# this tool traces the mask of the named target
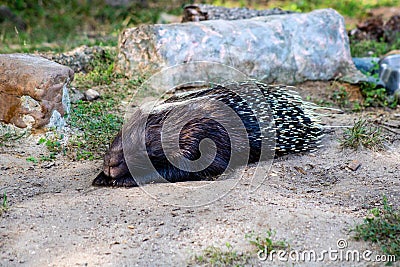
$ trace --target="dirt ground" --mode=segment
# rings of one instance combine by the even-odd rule
[[[323,142],[324,147],[313,153],[280,157],[274,161],[269,172],[261,186],[254,192],[250,192],[250,184],[246,178],[239,180],[238,185],[222,198],[210,204],[191,208],[176,207],[156,200],[141,188],[97,188],[90,184],[101,168],[101,161],[71,162],[62,158],[55,161],[35,164],[26,160],[28,156],[40,155],[43,146],[35,145],[38,137],[32,136],[25,140],[0,148],[0,191],[6,190],[10,208],[0,216],[0,266],[185,266],[193,264],[192,257],[211,245],[223,248],[228,241],[236,251],[249,252],[254,256],[249,265],[257,266],[271,265],[268,261],[258,261],[256,250],[244,236],[249,233],[254,232],[261,235],[269,229],[276,231],[275,240],[286,240],[290,245],[290,249],[298,251],[314,250],[318,253],[328,249],[338,250],[338,239],[347,240],[347,247],[341,250],[373,251],[373,255],[380,254],[378,248],[367,243],[355,241],[349,231],[356,224],[361,222],[371,208],[382,206],[382,195],[386,195],[390,203],[399,208],[400,200],[400,135],[391,134],[384,151],[341,149],[338,140],[342,135],[343,128],[333,127],[327,129]],[[379,266],[383,264],[370,261],[339,261],[326,257],[324,262],[286,262],[274,261],[273,265],[320,266]],[[330,116],[323,118],[324,124],[332,126],[351,126],[356,118],[370,115],[365,113],[337,114],[330,112]],[[176,184],[154,184],[146,186],[161,196],[165,194],[179,203],[181,196],[175,194]],[[300,92],[305,96],[322,97],[333,94],[320,89],[324,84],[312,83]],[[400,123],[400,109],[387,111],[379,110],[380,117]],[[180,185],[187,186],[203,183],[212,183],[216,190],[230,186],[232,179],[213,182],[187,182]],[[355,172],[347,168],[354,159],[362,164]],[[245,171],[249,174],[254,170],[254,166]]]

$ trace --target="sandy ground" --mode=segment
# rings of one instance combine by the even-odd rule
[[[0,189],[7,192],[10,208],[0,216],[0,266],[185,266],[193,264],[192,257],[211,245],[223,248],[228,241],[236,251],[252,253],[253,257],[249,265],[257,266],[271,263],[259,261],[255,249],[244,236],[249,233],[264,234],[269,228],[276,231],[276,240],[286,240],[295,251],[314,250],[320,254],[323,250],[338,249],[337,242],[341,238],[347,241],[347,247],[341,250],[373,251],[375,256],[380,251],[369,243],[355,241],[349,229],[361,222],[370,209],[381,206],[382,195],[386,195],[390,203],[398,207],[400,202],[400,137],[392,134],[385,151],[378,152],[362,149],[355,151],[348,149],[342,150],[337,140],[342,136],[343,128],[331,128],[323,140],[324,147],[312,154],[290,155],[276,159],[261,186],[254,192],[250,190],[251,184],[247,178],[255,170],[255,166],[248,167],[242,179],[237,178],[238,184],[221,199],[207,205],[189,208],[178,207],[163,203],[145,192],[151,190],[161,201],[165,196],[178,203],[181,199],[193,197],[176,194],[176,184],[155,184],[140,188],[99,188],[91,186],[91,182],[100,169],[101,161],[71,162],[62,158],[50,163],[36,164],[26,161],[26,157],[40,154],[42,147],[35,144],[35,137],[0,149]],[[331,260],[326,256],[324,262],[286,262],[274,261],[273,265],[320,266],[378,266],[382,264],[362,260],[358,262]],[[328,125],[352,125],[360,113],[350,114],[338,114],[324,119]],[[195,182],[182,183],[178,186],[197,186],[201,184],[213,183],[209,198],[213,198],[213,190],[228,188],[232,183],[232,179],[213,182]],[[347,167],[354,160],[360,161],[361,167],[354,172]],[[385,117],[399,120],[398,110],[386,112]]]

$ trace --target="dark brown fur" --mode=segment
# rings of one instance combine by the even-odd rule
[[[93,182],[94,185],[134,186],[138,184],[133,177],[143,179],[147,182],[160,181],[159,176],[163,177],[166,181],[173,182],[204,179],[223,173],[228,167],[233,168],[244,163],[253,162],[259,160],[260,150],[260,143],[254,142],[249,144],[248,135],[256,135],[259,129],[254,127],[241,135],[237,132],[228,134],[222,124],[232,124],[230,117],[225,114],[212,101],[190,101],[176,114],[172,113],[177,109],[174,105],[162,111],[148,114],[139,109],[134,113],[130,122],[126,124],[125,135],[120,131],[112,143],[104,158],[103,172],[99,174]],[[209,159],[212,163],[202,171],[189,172],[172,165],[164,154],[164,149],[161,142],[161,131],[167,138],[166,144],[173,143],[179,138],[179,149],[171,157],[178,160],[182,158],[194,161],[202,156]],[[178,121],[187,121],[182,130],[173,126],[166,129],[161,129],[167,118]],[[214,142],[202,144],[207,147],[216,146],[209,151],[216,151],[216,155],[200,153],[200,143],[207,138]],[[195,114],[202,113],[218,119],[212,119],[202,116],[198,118],[193,114],[192,110],[196,111]],[[230,162],[232,152],[236,155],[235,159],[242,163]],[[130,149],[128,152],[123,151],[123,142]],[[131,162],[131,170],[135,174],[130,174],[127,162]],[[231,151],[231,142],[236,142],[236,146]],[[248,153],[250,158],[243,159]]]

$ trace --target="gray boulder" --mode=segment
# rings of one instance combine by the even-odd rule
[[[343,17],[332,9],[324,9],[302,14],[275,15],[242,20],[217,20],[164,25],[144,25],[137,28],[127,29],[120,35],[118,60],[116,66],[116,71],[130,77],[146,74],[152,74],[166,67],[187,62],[200,61],[210,61],[226,64],[239,70],[251,78],[255,78],[270,83],[278,82],[291,84],[309,80],[327,80],[340,78],[355,82],[365,77],[355,69],[350,53],[348,38]]]

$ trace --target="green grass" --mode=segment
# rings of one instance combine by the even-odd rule
[[[0,147],[5,145],[13,141],[15,141],[25,136],[27,132],[28,131],[17,131],[15,128],[11,127],[6,127],[8,126],[2,127],[0,124]]]
[[[80,73],[75,74],[73,85],[79,88],[84,89],[90,88],[94,86],[103,85],[109,85],[118,79],[123,78],[122,75],[117,75],[119,74],[114,73],[114,65],[116,56],[116,52],[109,49],[105,49],[103,54],[99,54],[95,55],[95,59],[91,63],[91,69],[93,70],[86,74]]]
[[[72,111],[68,120],[68,122],[73,129],[77,129],[79,132],[77,135],[70,139],[67,150],[67,153],[77,160],[84,159],[96,159],[100,158],[106,150],[110,142],[122,126],[123,120],[122,116],[115,113],[115,109],[117,108],[117,102],[109,96],[105,95],[101,101],[90,102],[80,101],[72,106]]]
[[[332,8],[336,10],[341,14],[349,17],[360,18],[366,16],[369,9],[377,7],[386,6],[399,6],[399,0],[385,0],[381,1],[361,0],[345,0],[339,1],[317,0],[295,0],[293,1],[280,1],[278,5],[280,8],[301,12],[308,12],[316,9],[327,8]]]
[[[16,29],[14,23],[6,22],[1,23],[0,34],[0,53],[19,52],[31,52],[39,50],[43,51],[64,51],[83,44],[96,43],[95,39],[102,39],[102,43],[112,44],[116,44],[119,32],[126,27],[132,27],[142,23],[155,23],[161,12],[170,11],[175,11],[180,5],[175,6],[165,3],[153,4],[145,8],[140,5],[137,1],[126,7],[113,7],[105,4],[105,1],[99,0],[86,1],[78,0],[52,0],[44,1],[0,0],[0,5],[5,5],[9,7],[15,15],[19,16],[27,25],[26,30],[20,29]],[[50,46],[42,44],[47,43],[53,44]]]
[[[394,42],[390,44],[386,42],[382,41],[368,40],[359,41],[351,40],[350,45],[350,51],[352,56],[355,57],[378,57],[383,55],[393,50],[400,49],[400,37],[394,40]]]
[[[35,163],[35,164],[39,162],[40,161],[36,158],[32,156],[30,156],[26,158],[26,161],[30,162]]]
[[[43,161],[50,161],[55,160],[57,155],[61,153],[64,155],[66,154],[66,149],[64,145],[62,143],[63,138],[64,140],[64,136],[63,134],[59,134],[55,131],[53,131],[51,136],[50,136],[46,138],[41,138],[38,142],[39,145],[44,144],[49,152],[49,154],[47,155],[41,156],[40,160]],[[30,160],[35,163],[36,163],[34,159]]]
[[[351,148],[356,149],[361,146],[367,148],[374,150],[380,150],[384,148],[383,144],[385,139],[383,134],[381,128],[372,126],[368,123],[366,119],[360,119],[354,123],[353,127],[345,130],[343,137],[340,141],[341,146],[345,148]]]
[[[161,12],[167,12],[177,15],[182,15],[182,5],[193,1],[175,1],[171,2],[161,1],[146,1],[150,4],[146,7],[140,5],[139,1],[134,1],[126,7],[113,7],[105,4],[103,0],[84,1],[80,0],[50,0],[46,1],[0,0],[0,5],[7,5],[14,14],[21,18],[27,25],[26,29],[16,29],[14,23],[4,20],[0,25],[0,53],[44,51],[62,52],[81,45],[96,45],[101,44],[115,46],[120,32],[127,27],[133,27],[143,23],[155,23]],[[359,18],[365,16],[370,8],[382,6],[399,6],[399,0],[345,0],[341,1],[313,0],[277,1],[271,4],[267,2],[263,3],[242,0],[232,1],[211,0],[202,2],[227,6],[240,6],[244,7],[250,4],[258,8],[270,8],[278,6],[282,8],[296,11],[307,12],[315,9],[331,7],[346,16]]]
[[[350,95],[344,86],[339,83],[334,82],[332,85],[332,89],[334,88],[331,98],[332,102],[342,109],[347,111],[351,111],[358,112],[365,109],[369,107],[387,107],[393,109],[397,107],[399,101],[395,96],[391,96],[387,94],[387,90],[385,88],[375,85],[377,84],[364,82],[359,85],[359,89],[363,98],[359,100],[354,100],[350,101]],[[318,104],[325,107],[327,103],[321,102],[316,104]],[[378,74],[374,74],[375,77]]]
[[[383,200],[383,208],[375,208],[371,210],[369,215],[365,218],[363,223],[355,226],[355,228],[351,230],[355,233],[354,237],[356,240],[360,240],[369,241],[376,244],[381,248],[382,252],[386,255],[396,255],[397,262],[400,257],[400,211],[395,209],[390,205],[389,205],[386,197],[384,195]]]
[[[240,253],[234,250],[230,243],[225,243],[226,250],[222,250],[221,248],[213,246],[209,246],[203,251],[201,255],[196,255],[194,258],[195,263],[208,266],[244,266],[248,261],[251,255]]]
[[[100,158],[107,148],[112,139],[122,126],[123,120],[122,114],[118,107],[119,103],[125,96],[121,91],[125,92],[130,88],[141,84],[139,83],[134,83],[135,79],[127,82],[120,82],[122,77],[114,73],[114,65],[116,53],[106,49],[104,55],[99,55],[92,63],[93,70],[86,74],[80,73],[76,75],[73,85],[81,89],[91,88],[95,86],[101,86],[105,91],[100,99],[93,102],[81,101],[71,105],[72,110],[67,122],[73,129],[78,130],[78,134],[70,138],[67,150],[67,154],[76,160],[85,159],[91,160]]]
[[[4,212],[8,210],[8,205],[7,194],[5,190],[3,193],[2,199],[2,203],[0,207],[0,215]]]

